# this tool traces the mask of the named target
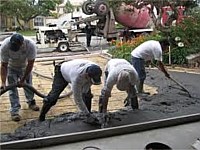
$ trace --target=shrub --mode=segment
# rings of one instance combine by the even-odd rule
[[[184,19],[181,23],[176,26],[171,28],[170,35],[171,38],[174,39],[177,37],[180,37],[180,42],[182,42],[184,43],[184,47],[179,47],[177,46],[177,42],[172,42],[171,47],[172,56],[171,54],[172,63],[175,64],[186,64],[187,62],[186,57],[187,55],[196,53],[200,52],[200,12],[199,8],[197,9],[193,9],[190,14],[190,15],[185,18]]]
[[[118,41],[113,42],[114,48],[110,49],[109,50],[108,52],[115,58],[123,58],[129,61],[131,60],[131,54],[132,50],[133,50],[138,46],[144,42],[148,40],[159,40],[164,37],[158,33],[153,33],[149,35],[141,35],[137,37],[127,41],[128,42],[123,42],[118,40]]]

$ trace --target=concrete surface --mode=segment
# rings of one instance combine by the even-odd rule
[[[190,150],[194,149],[192,146],[196,140],[200,137],[200,122],[193,122],[195,123],[190,123],[182,125],[180,125],[164,128],[135,133],[131,134],[127,134],[123,135],[110,137],[85,141],[68,144],[66,144],[55,146],[48,147],[39,149],[44,150],[82,150],[87,147],[93,146],[98,148],[101,150],[144,150],[145,146],[150,143],[154,142],[158,142],[163,143],[169,146],[174,150]],[[84,150],[96,150],[91,148],[91,149],[87,149]]]

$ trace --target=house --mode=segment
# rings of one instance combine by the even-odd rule
[[[69,21],[69,22],[74,19],[81,17],[81,16],[85,16],[84,12],[83,14],[82,11],[81,6],[84,1],[85,0],[75,0],[77,1],[70,0],[71,4],[73,5],[75,9],[73,13],[67,14],[65,12],[65,5],[67,1],[68,0],[64,0],[64,3],[60,4],[61,5],[56,6],[56,10],[51,13],[53,13],[55,14],[55,18],[54,16],[43,17],[45,16],[38,16],[28,23],[28,28],[32,29],[36,29],[41,26],[45,26],[49,24],[55,24],[60,25],[65,21]],[[18,25],[15,17],[9,17],[4,15],[0,13],[0,21],[1,19],[0,26],[0,30],[3,31],[11,31],[16,30],[18,29]]]

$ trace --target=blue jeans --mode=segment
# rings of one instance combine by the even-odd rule
[[[133,66],[136,70],[138,74],[140,82],[144,82],[144,81],[146,78],[145,64],[145,60],[140,58],[132,57],[132,64]]]
[[[11,115],[18,114],[21,107],[19,97],[18,91],[16,86],[15,88],[14,88],[10,90],[9,91],[9,97],[11,105],[11,107],[10,111]],[[8,67],[8,85],[13,84],[19,81],[19,80],[23,75],[25,70],[21,68],[18,68],[16,69]],[[24,88],[24,93],[26,98],[26,102],[29,104],[33,103],[33,100],[35,103],[34,97],[34,93],[30,90],[26,88]],[[32,85],[32,74],[30,74],[25,81],[27,84]]]

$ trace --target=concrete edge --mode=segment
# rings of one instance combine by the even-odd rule
[[[115,127],[100,129],[89,131],[80,132],[68,134],[58,135],[46,137],[31,139],[16,141],[1,143],[0,145],[2,149],[14,149],[12,148],[19,149],[37,148],[51,146],[55,145],[71,143],[100,138],[102,138],[119,135],[132,133],[160,128],[178,125],[198,121],[200,120],[200,113],[195,113],[197,114],[193,114],[175,117],[170,118],[151,121],[140,123],[126,125]]]

